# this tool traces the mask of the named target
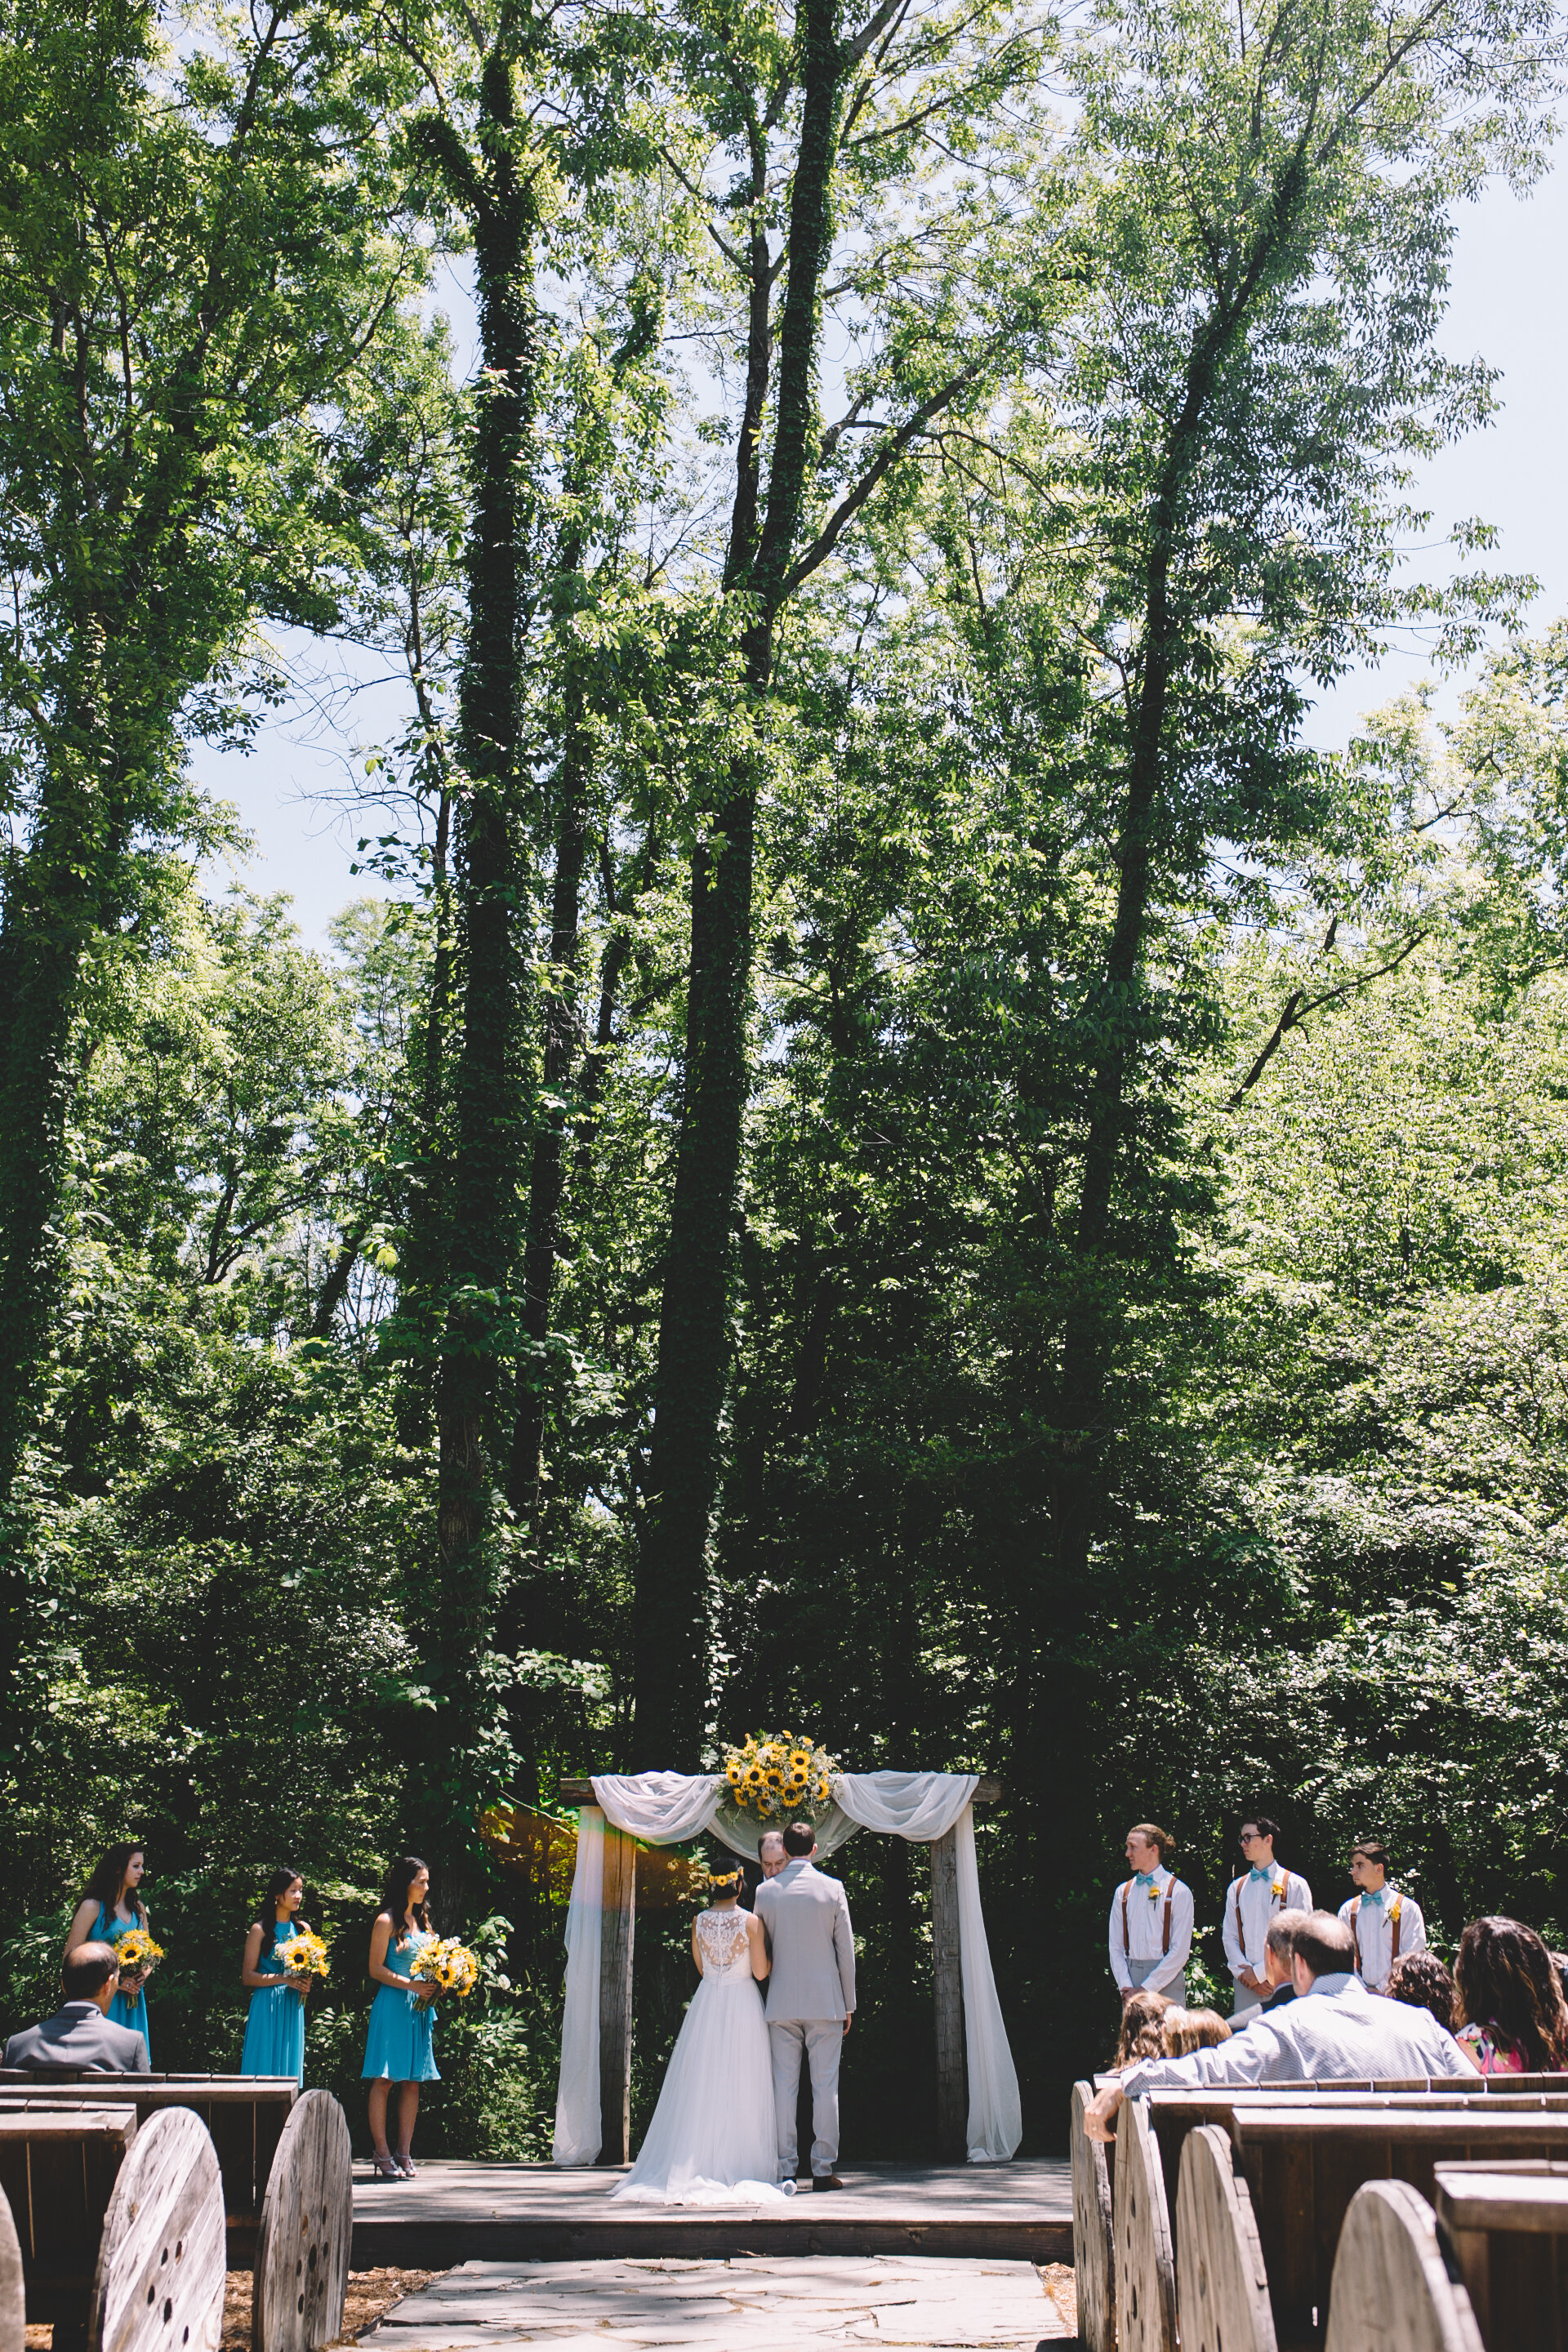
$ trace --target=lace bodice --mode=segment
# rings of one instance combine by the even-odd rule
[[[747,1913],[738,1909],[732,1912],[703,1911],[696,1921],[696,1937],[705,1977],[750,1975]]]

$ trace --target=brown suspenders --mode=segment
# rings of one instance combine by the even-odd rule
[[[1171,1937],[1172,1906],[1176,1882],[1173,1874],[1165,1892],[1163,1919],[1162,1958],[1169,1955]],[[1131,1958],[1128,1909],[1129,1898],[1136,1878],[1124,1883],[1121,1894],[1121,1921],[1123,1931],[1124,1958]]]
[[[1390,1968],[1397,1961],[1400,1955],[1402,1895],[1396,1892],[1388,1912],[1392,1933]],[[1351,1910],[1351,1920],[1355,1973],[1365,1978],[1359,1938],[1359,1916],[1363,1898],[1359,1895],[1353,1899]]]

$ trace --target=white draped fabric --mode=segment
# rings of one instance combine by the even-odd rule
[[[565,1931],[567,1958],[563,2020],[562,2050],[552,2152],[554,2163],[564,2166],[593,2165],[599,2154],[602,2138],[599,2070],[599,1998],[603,1918],[604,1817],[597,1808],[580,1808],[575,1863]]]
[[[978,1775],[882,1772],[841,1775],[835,1790],[837,1805],[855,1826],[931,1843],[956,1826],[956,1870],[969,2100],[966,2137],[969,2162],[1004,2162],[1014,2155],[1022,2137],[1020,2094],[992,1970],[980,1894],[972,1803]]]
[[[1023,2137],[1018,2085],[994,1980],[981,1903],[972,1807],[977,1775],[880,1772],[842,1775],[834,1785],[834,1802],[817,1827],[818,1850],[826,1856],[861,1828],[929,1843],[955,1827],[961,1952],[969,2084],[967,2143],[969,2162],[1006,2161]],[[591,2165],[599,2154],[598,1986],[602,1933],[603,1825],[596,1808],[584,1808],[566,1930],[567,1967],[553,2158],[558,2165]],[[727,1783],[718,1776],[661,1773],[594,1776],[592,1786],[605,1818],[618,1829],[649,1844],[687,1843],[710,1831],[731,1850],[754,1858],[761,1827],[726,1803]]]

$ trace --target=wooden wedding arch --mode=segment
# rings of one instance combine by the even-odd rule
[[[604,1822],[603,1927],[600,1950],[599,2026],[601,2163],[612,2166],[630,2163],[630,2110],[637,1839],[610,1823],[596,1801],[591,1779],[566,1779],[560,1783],[560,1801]],[[939,2148],[944,2161],[964,2161],[968,2097],[962,1975],[955,1826],[930,1843],[932,1880],[931,1901]],[[982,1776],[970,1801],[976,1808],[995,1804],[1004,1793],[1000,1780]]]

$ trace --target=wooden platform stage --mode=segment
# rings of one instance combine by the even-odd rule
[[[1066,2160],[1030,2160],[1003,2166],[920,2168],[884,2165],[844,2168],[845,2190],[824,2195],[804,2188],[783,2207],[721,2209],[650,2208],[611,2203],[609,2194],[624,2171],[439,2160],[422,2164],[414,2181],[378,2181],[356,2163],[352,2266],[357,2271],[384,2265],[446,2270],[465,2262],[553,2261],[665,2255],[709,2256],[802,2254],[999,2257],[1036,2263],[1071,2262],[1071,2174]]]

